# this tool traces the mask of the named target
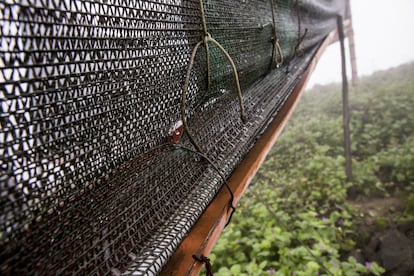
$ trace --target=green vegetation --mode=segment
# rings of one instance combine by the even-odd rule
[[[306,93],[290,121],[240,203],[230,225],[225,230],[210,257],[215,275],[378,275],[385,271],[375,263],[358,263],[350,252],[357,246],[358,236],[356,229],[361,213],[353,202],[347,200],[347,190],[350,185],[346,180],[344,170],[341,91],[341,85],[318,86]],[[414,64],[409,64],[384,72],[380,72],[362,79],[359,87],[350,94],[352,115],[351,124],[354,176],[359,198],[397,197],[406,205],[391,219],[398,221],[413,219],[414,207],[414,77]],[[379,217],[374,222],[381,229],[387,228],[387,218]]]

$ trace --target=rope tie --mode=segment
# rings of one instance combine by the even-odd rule
[[[277,38],[276,25],[276,21],[275,10],[273,0],[269,0],[271,4],[272,15],[273,27],[273,36],[271,40],[273,44],[272,58],[271,69],[278,68],[282,65],[284,60],[282,50],[280,46],[278,36]]]
[[[303,53],[302,49],[300,48],[308,32],[308,28],[305,28],[304,32],[302,35],[301,26],[301,18],[299,2],[298,0],[295,1],[295,6],[297,17],[297,23],[298,27],[296,43],[294,44],[292,48],[292,52],[293,52],[287,64],[286,70],[286,74],[290,73],[290,63],[293,58],[301,56]]]
[[[230,222],[235,211],[234,203],[234,195],[224,176],[214,163],[204,154],[202,149],[194,138],[190,130],[187,119],[186,113],[187,97],[191,73],[194,65],[196,55],[199,48],[204,44],[206,58],[207,74],[207,88],[209,93],[211,86],[211,76],[209,50],[209,43],[211,43],[220,50],[231,67],[239,101],[240,111],[240,116],[243,123],[246,123],[247,119],[245,111],[244,103],[239,80],[237,69],[234,62],[231,57],[221,44],[215,40],[207,30],[206,20],[204,11],[203,0],[199,0],[200,13],[201,17],[203,36],[201,40],[195,45],[192,51],[185,78],[182,96],[181,111],[181,119],[183,123],[183,128],[195,150],[186,147],[181,145],[174,145],[197,154],[204,158],[218,173],[224,182],[225,185],[230,194],[229,206],[232,210],[232,211],[226,225],[227,226]]]
[[[204,9],[202,0],[199,0],[200,9],[203,31],[203,38],[197,43],[193,49],[190,59],[185,79],[182,97],[181,112],[181,117],[184,125],[184,129],[188,136],[190,141],[197,150],[201,152],[201,148],[198,144],[193,137],[189,128],[186,113],[187,97],[190,78],[191,72],[194,65],[195,57],[198,50],[203,44],[205,48],[207,71],[207,75],[208,89],[210,89],[211,85],[210,59],[209,58],[209,48],[208,44],[211,43],[215,45],[222,53],[232,68],[234,80],[239,100],[241,119],[244,124],[247,120],[243,99],[241,91],[239,79],[236,66],[232,59],[228,53],[219,42],[216,41],[207,30]]]
[[[211,262],[209,258],[203,255],[202,255],[199,257],[195,255],[192,255],[193,259],[204,264],[205,264],[206,270],[206,276],[214,276],[212,269]]]
[[[301,32],[301,18],[299,2],[300,1],[296,0],[295,5],[297,15],[298,29],[297,37],[297,41],[294,47],[293,54],[293,56],[298,56],[302,55],[302,51],[300,48],[300,47],[308,32],[308,31],[307,27],[302,35]]]
[[[272,66],[271,64],[272,69],[277,68],[278,68],[282,65],[284,60],[282,50],[279,43],[279,40],[275,37],[276,38],[272,38],[273,45],[272,58]]]

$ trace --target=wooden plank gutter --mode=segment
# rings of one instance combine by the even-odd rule
[[[192,255],[201,256],[201,255],[208,256],[224,228],[231,213],[228,202],[229,198],[228,192],[225,186],[223,186],[189,233],[180,245],[161,272],[161,275],[198,275],[203,265],[202,263],[193,259]],[[288,99],[252,149],[234,171],[229,179],[228,183],[234,194],[234,205],[238,202],[270,150],[276,141],[294,110],[315,67],[327,47],[338,40],[338,33],[336,29],[329,34],[321,45],[301,79]],[[345,29],[350,26],[350,21],[345,21],[344,24]]]

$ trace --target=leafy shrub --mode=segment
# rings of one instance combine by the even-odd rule
[[[414,136],[406,140],[406,142],[400,145],[394,145],[376,155],[377,169],[377,174],[382,178],[383,182],[387,183],[391,183],[409,192],[414,192]]]
[[[384,270],[375,263],[360,264],[348,254],[354,247],[354,228],[353,207],[347,202],[346,193],[351,184],[347,183],[344,171],[341,98],[339,85],[330,85],[305,94],[293,117],[245,194],[230,225],[225,230],[210,257],[217,275],[363,275],[369,274],[380,275]],[[407,210],[414,210],[414,117],[414,63],[362,79],[359,89],[351,92],[351,120],[354,184],[361,195],[387,196],[396,190],[402,190],[411,195],[406,198]]]

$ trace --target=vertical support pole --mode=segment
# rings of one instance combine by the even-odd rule
[[[350,20],[350,25],[348,29],[347,35],[348,39],[348,44],[350,52],[350,60],[352,76],[352,84],[354,87],[358,85],[359,81],[358,77],[356,59],[356,54],[355,47],[354,34],[352,22],[352,15],[351,11],[350,0],[346,0],[346,19]]]
[[[346,69],[346,62],[344,41],[344,37],[343,20],[342,16],[338,16],[337,21],[338,31],[340,44],[341,54],[342,76],[342,89],[343,111],[343,119],[344,141],[344,148],[346,163],[346,171],[347,181],[351,183],[353,182],[352,169],[351,140],[349,123],[350,125],[349,99],[348,96],[348,83]],[[352,185],[348,192],[349,198],[355,198],[356,194],[355,187]]]
[[[351,25],[350,31],[349,31],[347,36],[348,38],[350,53],[351,70],[352,74],[352,84],[354,87],[358,85],[359,81],[358,77],[356,59],[355,44],[354,37],[354,33]]]

